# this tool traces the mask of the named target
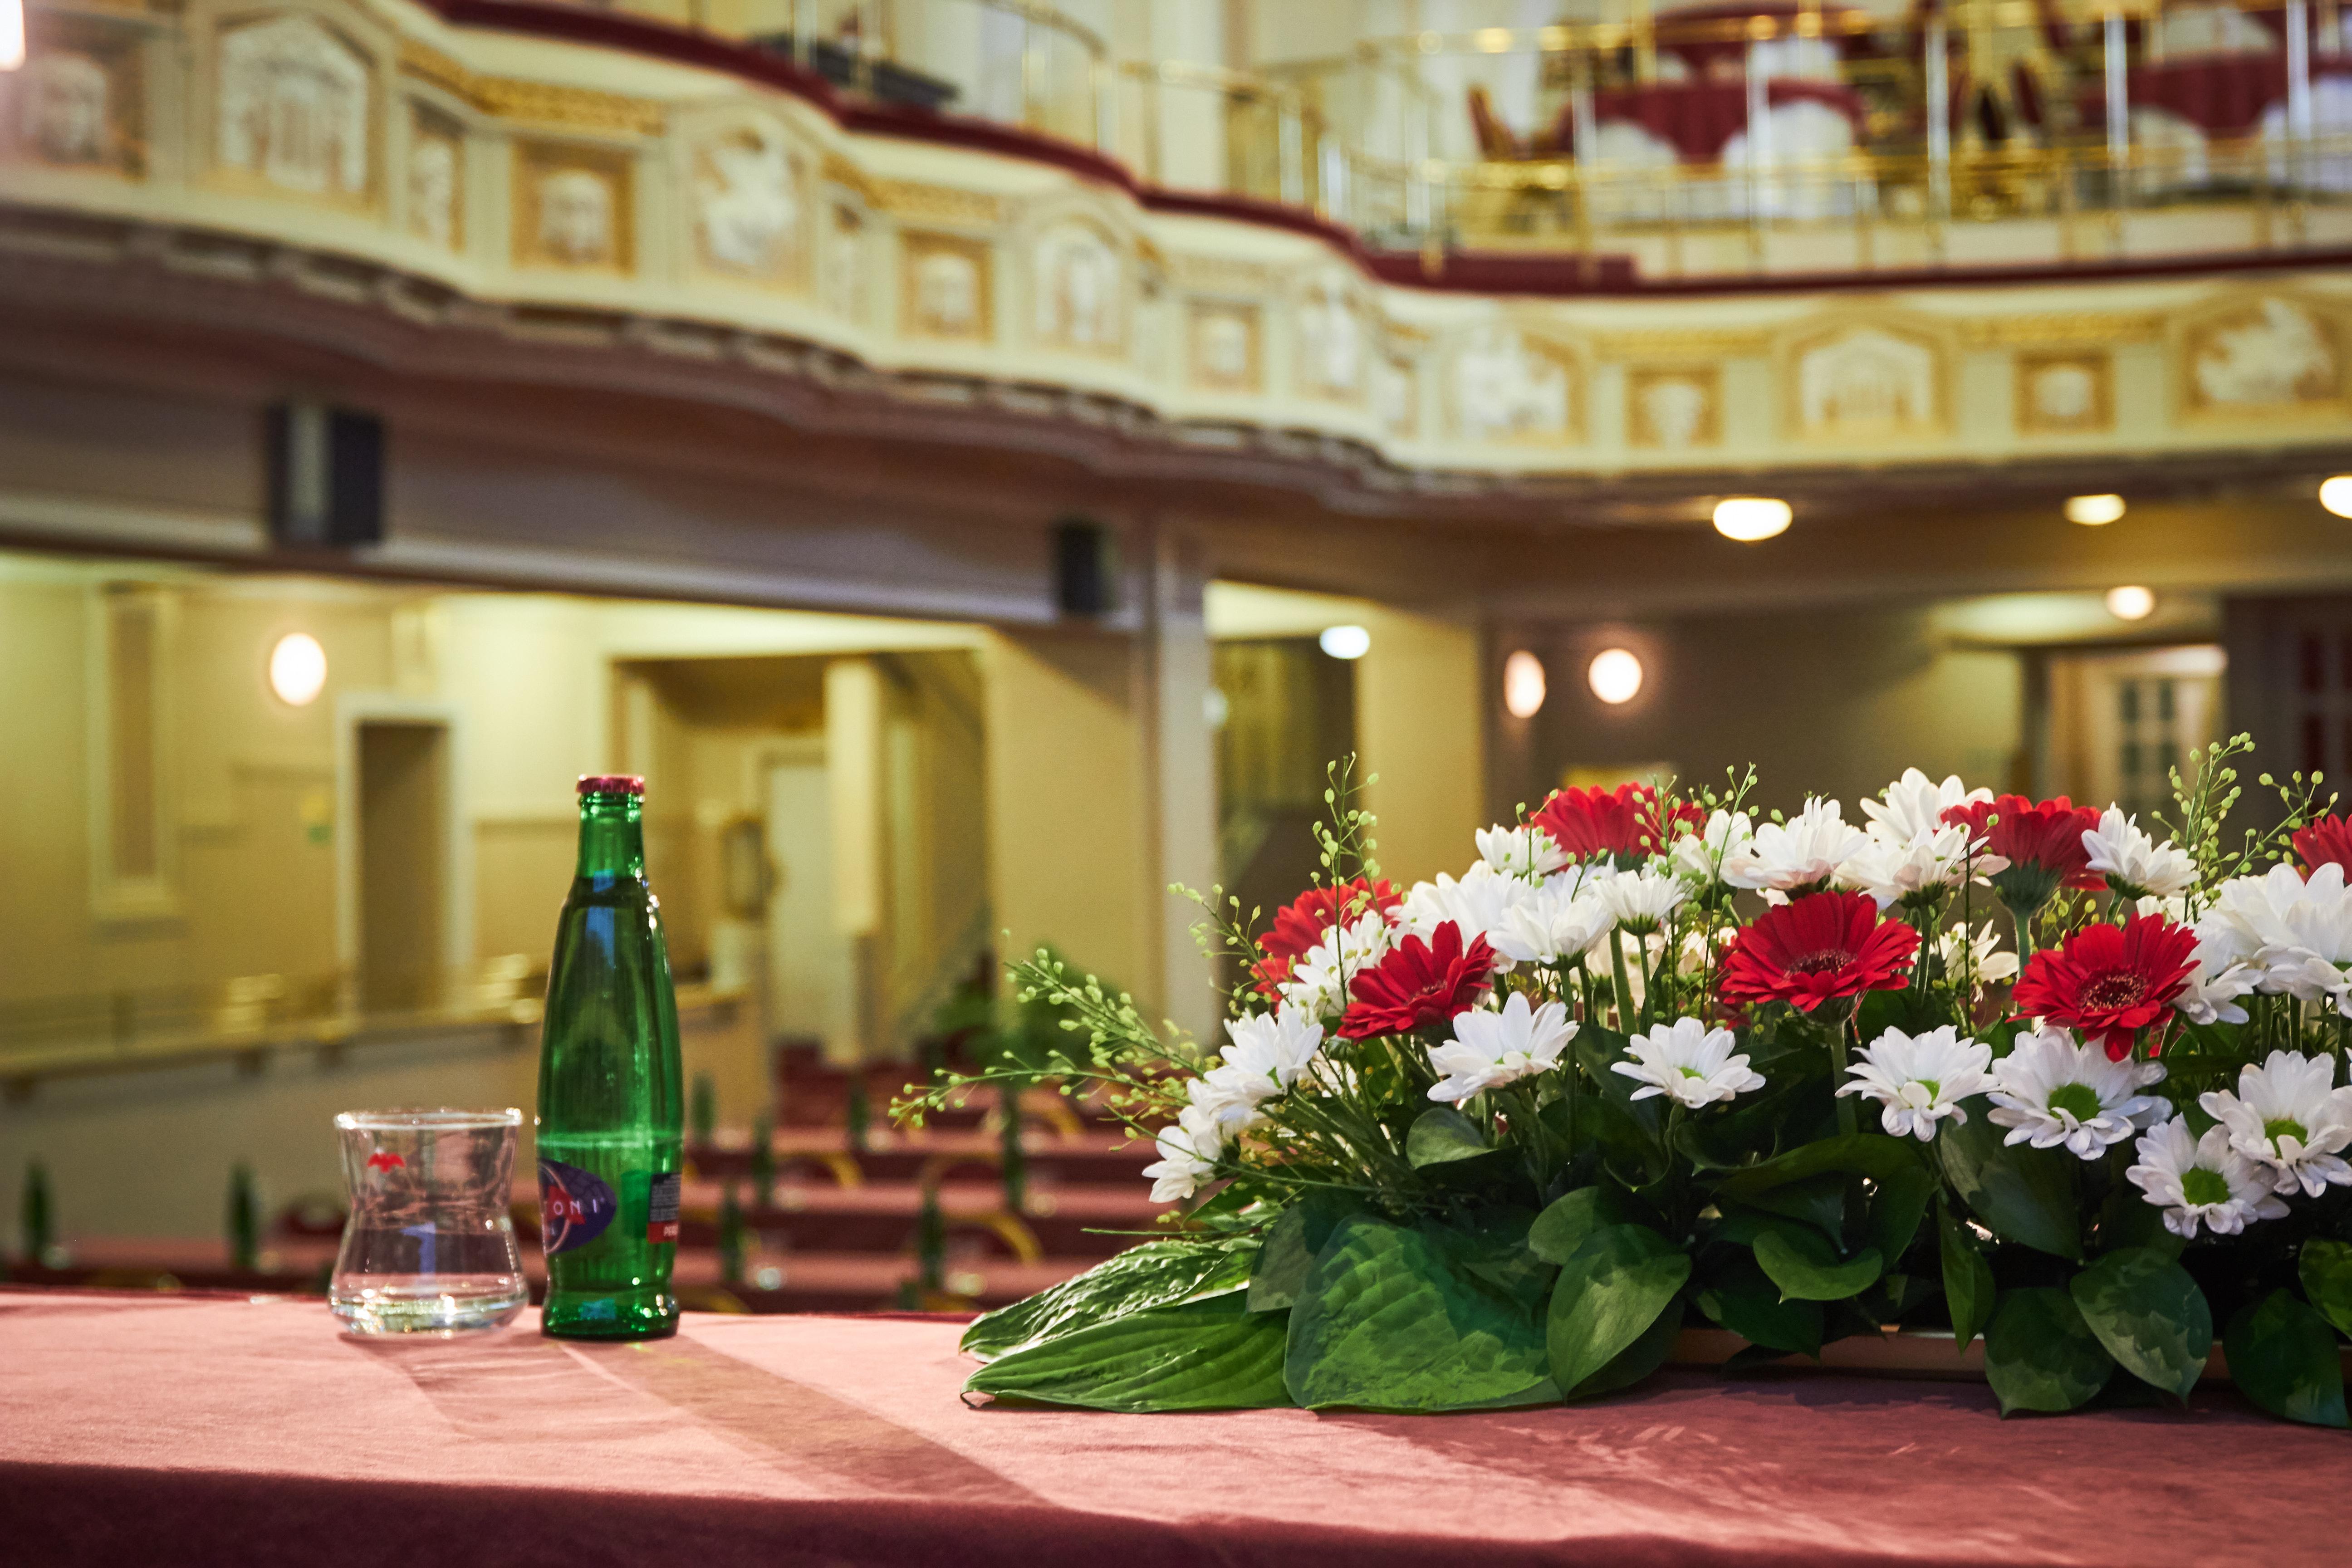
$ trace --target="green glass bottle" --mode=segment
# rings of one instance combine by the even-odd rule
[[[541,1326],[550,1336],[595,1339],[645,1339],[674,1333],[679,1310],[670,1284],[677,1251],[683,1159],[684,1094],[677,1009],[658,907],[644,876],[641,778],[605,775],[579,780],[581,826],[576,876],[562,912],[544,1012],[536,1125],[543,1241],[550,1278]]]

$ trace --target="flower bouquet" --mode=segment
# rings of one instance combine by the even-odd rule
[[[2188,1396],[2220,1336],[2235,1384],[2263,1409],[2299,1422],[2347,1425],[2337,1334],[2352,1328],[2352,1096],[2344,1062],[2352,1020],[2352,832],[2301,775],[2284,784],[2285,826],[2227,836],[2242,736],[2192,757],[2170,821],[2004,795],[1908,771],[1848,823],[1838,801],[1810,798],[1797,816],[1752,814],[1753,774],[1709,791],[1569,789],[1477,837],[1475,865],[1402,891],[1384,879],[1345,763],[1333,766],[1318,884],[1266,923],[1213,890],[1203,931],[1236,965],[1225,1039],[1215,1052],[1149,1026],[1129,1000],[1043,956],[1017,971],[1024,997],[1062,1010],[1066,1044],[1027,1061],[941,1080],[898,1108],[909,1121],[984,1080],[1087,1096],[1157,1146],[1154,1197],[1188,1203],[1169,1234],[970,1326],[971,1390],[1003,1399],[1134,1411],[1296,1405],[1426,1412],[1576,1401],[1634,1385],[1664,1363],[1685,1326],[1737,1335],[1727,1369],[1820,1353],[1833,1340],[1905,1331],[1964,1351],[1982,1334],[1984,1372],[2005,1413]]]

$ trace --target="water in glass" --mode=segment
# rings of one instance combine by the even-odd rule
[[[438,1109],[346,1112],[336,1116],[351,1209],[332,1277],[330,1304],[350,1331],[367,1334],[493,1328],[509,1321],[529,1300],[508,1205],[521,1112],[515,1109],[483,1110]]]

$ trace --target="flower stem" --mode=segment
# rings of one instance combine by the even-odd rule
[[[1621,1032],[1631,1035],[1634,1030],[1632,997],[1622,944],[1622,931],[1612,929],[1609,940],[1612,972],[1616,998],[1618,1027]]]

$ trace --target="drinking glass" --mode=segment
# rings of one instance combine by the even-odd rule
[[[366,1335],[500,1327],[516,1316],[529,1298],[508,1205],[521,1112],[518,1110],[467,1110],[445,1108],[344,1112],[336,1116],[351,1209],[331,1282],[330,1303],[349,1331]]]

